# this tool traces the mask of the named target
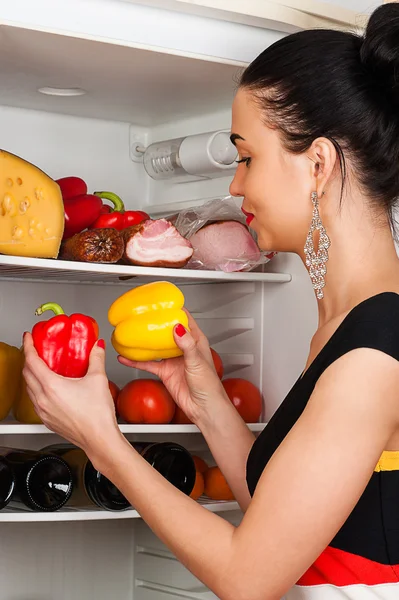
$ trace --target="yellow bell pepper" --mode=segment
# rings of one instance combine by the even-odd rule
[[[0,420],[5,419],[17,398],[20,392],[22,373],[22,355],[19,348],[0,342]]]
[[[174,326],[181,322],[188,329],[188,316],[182,309],[184,305],[184,296],[180,289],[170,282],[160,281],[137,287],[127,292],[117,299],[111,306],[108,313],[108,320],[115,328],[111,341],[114,348],[120,355],[130,360],[139,361],[155,360],[176,357],[183,354],[174,341],[173,332]]]

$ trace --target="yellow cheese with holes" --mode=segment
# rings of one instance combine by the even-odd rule
[[[15,256],[46,258],[57,258],[64,229],[64,208],[61,192],[58,184],[42,171],[30,163],[4,150],[0,150],[0,253]]]

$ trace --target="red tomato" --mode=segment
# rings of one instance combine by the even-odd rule
[[[171,422],[175,411],[175,404],[171,396],[161,381],[149,379],[137,379],[126,384],[119,394],[117,404],[118,415],[128,423],[137,424],[143,423],[154,424],[166,424]]]
[[[174,416],[172,422],[174,424],[194,424],[188,418],[181,408],[177,405],[176,404],[176,408]]]
[[[220,356],[215,350],[211,348],[211,350],[212,356],[216,371],[220,379],[222,379],[223,378],[224,370],[222,361]]]
[[[117,399],[120,392],[120,388],[113,382],[109,380],[108,382],[110,391],[111,394],[115,405],[115,409],[116,411],[117,403]]]
[[[245,422],[250,423],[258,422],[262,411],[262,397],[258,388],[250,382],[239,378],[225,379],[222,383],[229,398]]]

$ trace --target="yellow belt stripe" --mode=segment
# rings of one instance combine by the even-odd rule
[[[381,456],[374,470],[375,472],[386,471],[390,471],[399,470],[399,451],[384,451]]]

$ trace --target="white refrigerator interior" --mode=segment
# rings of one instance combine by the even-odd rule
[[[240,71],[263,49],[289,32],[313,25],[337,26],[358,25],[361,19],[354,11],[369,10],[369,2],[332,3],[309,2],[303,12],[291,2],[285,4],[256,0],[247,3],[166,1],[123,2],[116,0],[22,1],[0,2],[0,147],[35,164],[55,179],[72,174],[84,178],[90,190],[110,190],[122,197],[127,208],[142,209],[157,217],[228,194],[231,175],[199,181],[154,181],[134,154],[136,146],[213,131],[230,130],[230,109]],[[316,301],[304,266],[292,255],[277,255],[261,272],[229,274],[90,265],[79,263],[59,266],[55,263],[0,256],[0,340],[19,347],[23,331],[31,329],[36,320],[34,310],[48,300],[62,304],[67,313],[80,312],[92,315],[100,324],[101,336],[107,340],[107,375],[120,386],[140,374],[120,366],[109,341],[111,330],[106,317],[111,302],[132,286],[166,278],[182,287],[188,307],[223,359],[227,377],[244,377],[260,387],[265,401],[261,422],[250,427],[260,432],[303,368],[310,338],[316,326]],[[51,514],[4,510],[0,512],[0,600],[168,600],[175,598],[208,600],[216,597],[199,582],[163,546],[133,509],[122,513],[62,510]],[[121,426],[129,440],[173,440],[210,460],[210,454],[200,432],[193,426]],[[0,423],[0,445],[37,449],[60,440],[42,425],[22,425],[9,420]],[[204,507],[237,524],[241,515],[235,502],[207,502]],[[72,96],[48,95],[37,91],[42,88],[78,88],[86,93]],[[126,272],[135,276],[129,280],[119,279]]]

